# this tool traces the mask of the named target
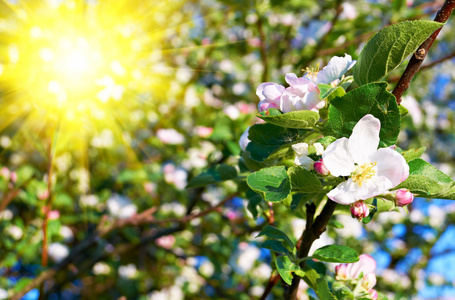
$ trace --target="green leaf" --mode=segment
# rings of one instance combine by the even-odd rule
[[[362,51],[354,68],[354,79],[357,84],[362,85],[372,82],[379,81],[400,65],[404,59],[417,50],[417,49],[432,33],[444,24],[431,21],[425,21],[419,20],[417,21],[407,21],[392,25],[382,29],[369,41]]]
[[[299,166],[291,166],[288,170],[288,175],[291,182],[292,191],[311,192],[317,192],[322,188],[321,183],[317,177],[311,172]]]
[[[328,245],[318,249],[313,253],[312,258],[322,261],[328,262],[341,263],[351,263],[359,261],[359,256],[357,252],[353,249],[345,246],[339,245]]]
[[[374,209],[370,209],[369,215],[361,220],[363,224],[368,224],[373,218],[375,214],[378,210],[377,202],[377,198],[374,198],[372,204],[375,208]]]
[[[15,285],[13,289],[15,292],[19,292],[20,291],[28,285],[32,280],[31,278],[22,277]]]
[[[354,127],[363,116],[370,114],[379,119],[381,123],[380,138],[380,147],[386,147],[395,144],[400,130],[401,120],[399,110],[393,95],[387,91],[387,83],[383,82],[381,83],[373,83],[362,86],[349,92],[342,97],[338,97],[333,100],[329,108],[328,121],[324,129],[326,135],[330,135],[338,138],[350,136]]]
[[[317,279],[317,295],[318,295],[320,299],[329,300],[336,300],[335,296],[332,294],[329,288],[327,281],[324,277]]]
[[[318,84],[318,88],[320,92],[319,96],[321,100],[326,98],[338,89],[338,88],[336,85],[335,87],[329,84],[324,84],[320,83],[322,84]],[[340,86],[339,89],[343,90],[344,91]]]
[[[247,145],[246,151],[250,152],[251,158],[259,162],[265,161],[275,151],[279,151],[280,155],[285,155],[291,146],[285,146],[281,149],[279,148],[285,145],[292,144],[290,143],[298,138],[298,130],[294,129],[289,129],[271,124],[266,123],[264,124],[255,124],[250,129],[248,138],[252,141]],[[278,156],[276,152],[274,157],[280,157]]]
[[[403,105],[399,105],[399,109],[401,117],[403,117],[407,115],[408,115],[409,112],[408,109],[406,109]]]
[[[263,113],[256,115],[260,118],[269,123],[279,126],[287,128],[302,129],[314,127],[319,120],[319,115],[317,112],[306,110],[296,111],[292,111],[287,113],[281,114],[276,114],[276,109],[268,109],[268,115]],[[270,113],[272,110],[273,114]]]
[[[237,171],[235,167],[228,165],[224,164],[220,164],[205,171],[195,177],[191,179],[186,188],[202,187],[211,184],[236,178],[237,176]]]
[[[281,277],[287,284],[291,285],[292,283],[293,275],[292,273],[296,272],[300,275],[303,275],[303,271],[300,268],[300,267],[291,262],[291,260],[286,256],[278,256],[276,260],[276,266],[279,273]]]
[[[326,148],[332,143],[336,140],[336,138],[331,136],[325,136],[325,137],[318,139],[316,142],[321,144]]]
[[[308,285],[310,287],[314,290],[317,291],[317,283],[321,276],[316,270],[306,264],[304,270],[305,275],[304,273],[303,279]]]
[[[275,227],[268,225],[266,225],[262,230],[256,237],[265,236],[271,239],[284,241],[283,242],[285,243],[283,245],[288,249],[292,251],[295,249],[294,244],[286,234],[280,230]]]
[[[249,199],[247,206],[248,211],[252,214],[252,215],[255,220],[258,216],[258,212],[257,207],[263,200],[262,197],[256,194],[256,195]]]
[[[266,201],[275,202],[280,202],[286,198],[287,198],[291,191],[291,186],[290,181],[288,175],[284,166],[278,166],[276,167],[264,168],[254,173],[250,174],[247,178],[247,183],[251,189],[261,194]]]
[[[282,242],[275,240],[266,240],[262,245],[263,248],[269,249],[275,252],[283,254],[287,256],[289,256],[291,252],[285,247],[283,246]]]
[[[426,148],[427,147],[420,147],[422,148],[414,149],[410,149],[406,151],[405,150],[402,154],[406,161],[407,162],[408,162],[414,159],[419,158],[425,152]]]
[[[342,300],[354,300],[355,298],[353,293],[344,283],[340,282],[334,282],[332,285],[332,289],[337,299]]]
[[[448,199],[455,200],[455,183],[449,176],[438,170],[430,164],[419,158],[412,160],[408,163],[410,168],[410,175],[406,180],[396,187],[396,189],[404,188],[408,189],[419,197],[426,198]]]

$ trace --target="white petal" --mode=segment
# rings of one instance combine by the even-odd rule
[[[314,161],[309,157],[304,155],[298,156],[300,155],[296,155],[294,163],[297,165],[301,166],[308,170],[310,170],[314,168]]]
[[[367,162],[370,162],[369,157],[376,151],[379,144],[379,134],[381,125],[379,119],[369,114],[366,115],[356,124],[350,137],[348,147],[349,147],[349,151],[354,159],[354,162],[360,165]]]
[[[330,172],[334,176],[347,176],[351,174],[355,169],[354,162],[347,148],[348,142],[348,138],[341,138],[330,144],[324,152],[322,156],[325,165]]]
[[[347,205],[355,202],[359,200],[365,200],[378,195],[382,194],[386,191],[391,188],[391,184],[389,180],[382,176],[380,177],[374,177],[364,182],[360,185],[354,181],[350,178],[346,181],[341,183],[335,188],[327,194],[330,199],[340,204]]]
[[[276,84],[271,84],[273,85],[268,85],[264,87],[263,94],[265,98],[266,99],[275,103],[275,104],[279,104],[280,103],[275,101],[278,101],[285,89],[283,86]]]
[[[341,183],[327,194],[328,198],[329,198],[335,202],[344,205],[348,205],[353,203],[359,200],[357,193],[359,191],[358,189],[358,185],[350,178],[346,181]]]
[[[376,262],[370,255],[366,254],[363,254],[359,256],[359,261],[355,263],[349,264],[348,265],[347,270],[348,278],[355,279],[357,279],[363,271],[363,273],[364,277],[366,274],[373,273],[376,268]]]
[[[345,54],[345,57],[340,57],[334,56],[329,62],[317,75],[318,83],[323,83],[327,84],[332,82],[334,80],[339,79],[343,75],[351,68],[355,65],[356,61],[352,61],[352,56]]]
[[[319,93],[313,92],[309,92],[311,93],[307,93],[305,98],[304,100],[306,109],[309,110],[316,111],[316,112],[320,109],[324,107],[326,103],[325,100],[321,100],[319,97]]]
[[[266,99],[266,97],[264,94],[266,89],[269,90],[269,89],[272,90],[268,92],[270,96],[270,92],[273,90],[275,90],[279,92],[281,89],[281,94],[284,90],[284,87],[275,83],[271,82],[266,82],[259,85],[256,91],[256,93],[260,100],[261,101]],[[276,97],[272,98],[268,98],[267,100],[274,100]]]
[[[397,152],[388,148],[381,148],[376,151],[370,158],[372,162],[377,161],[376,171],[377,169],[377,176],[383,176],[387,178],[392,184],[392,188],[396,186],[400,183],[407,179],[409,175],[409,167],[405,160],[403,156]]]
[[[324,148],[322,144],[320,143],[315,143],[312,145],[314,145],[316,152],[317,155],[322,155],[324,151]]]
[[[308,154],[308,147],[309,147],[307,143],[300,143],[292,145],[292,149],[299,155],[303,155],[307,156]]]

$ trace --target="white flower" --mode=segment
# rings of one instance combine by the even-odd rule
[[[127,278],[131,279],[137,276],[138,273],[137,268],[134,264],[127,264],[129,265],[119,267],[118,272],[120,277]]]
[[[113,194],[107,201],[107,207],[109,214],[117,218],[123,219],[131,217],[137,213],[137,209],[136,205],[132,203],[130,199],[124,196],[116,194]]]
[[[57,263],[61,261],[69,255],[69,250],[68,246],[65,245],[60,243],[52,243],[49,245],[48,252],[49,256],[53,261],[57,262]]]
[[[92,270],[95,275],[105,275],[109,274],[110,270],[110,267],[107,263],[103,262],[98,262],[93,266]]]
[[[307,143],[300,143],[292,145],[293,150],[296,152],[295,161],[294,160],[295,165],[301,166],[305,168],[306,169],[312,169],[314,164],[314,161],[309,157],[308,156],[308,147],[309,147]]]
[[[316,84],[322,83],[325,84],[331,84],[337,81],[350,69],[356,64],[355,60],[353,61],[351,56],[345,53],[345,57],[340,57],[334,56],[324,68],[320,71],[316,73],[317,77]],[[311,73],[304,76],[308,77],[312,77],[314,83],[314,76],[311,76]]]
[[[317,156],[318,155],[322,155],[324,151],[324,148],[322,144],[320,143],[314,143],[313,145],[315,148]]]
[[[294,73],[288,73],[285,77],[286,82],[291,86],[286,88],[281,97],[280,110],[286,113],[286,112],[302,110],[308,110],[317,111],[325,106],[325,101],[319,98],[319,93],[317,88],[317,84],[313,83],[309,78],[305,77],[298,78]]]
[[[340,184],[326,195],[331,199],[339,204],[347,205],[355,202],[359,200],[364,200],[382,194],[407,179],[409,172],[409,167],[401,154],[389,148],[385,148],[377,149],[379,143],[380,121],[372,115],[368,114],[361,119],[355,126],[351,135],[349,138],[341,138],[332,143],[325,151],[322,156],[325,165],[333,176],[351,176],[348,180]]]
[[[169,128],[171,129],[158,129],[156,133],[156,135],[161,142],[165,144],[169,144],[173,145],[182,144],[185,142],[185,137],[173,128]]]

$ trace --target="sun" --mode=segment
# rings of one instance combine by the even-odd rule
[[[1,130],[18,120],[23,121],[24,130],[40,132],[59,129],[60,145],[64,148],[69,148],[78,140],[107,128],[117,134],[121,134],[121,127],[126,121],[122,118],[145,103],[144,98],[151,99],[165,90],[169,81],[167,77],[156,70],[155,66],[162,64],[162,52],[167,46],[164,41],[170,29],[164,25],[171,15],[177,12],[181,5],[180,1],[96,0],[47,0],[25,1],[0,0],[0,89],[2,93],[0,97]]]

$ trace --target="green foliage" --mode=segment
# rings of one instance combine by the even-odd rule
[[[401,153],[402,155],[408,163],[412,160],[418,158],[420,158],[423,153],[425,152],[426,148],[427,147],[421,147],[417,149],[410,149]]]
[[[396,187],[396,189],[403,188],[409,189],[413,193],[422,198],[434,198],[455,200],[455,183],[449,176],[438,170],[430,164],[419,158],[417,158],[412,160],[408,163],[410,168],[410,175],[406,180]]]
[[[332,289],[337,299],[342,300],[354,300],[355,298],[353,292],[344,284],[340,282],[334,282],[332,285]]]
[[[444,24],[431,21],[418,20],[416,21],[408,21],[389,26],[379,31],[368,43],[362,51],[354,68],[354,78],[357,84],[362,85],[373,82],[379,81],[400,65],[402,61],[412,53],[416,51],[419,45],[423,43],[432,33]]]
[[[290,146],[286,145],[292,143],[298,136],[298,131],[295,129],[289,129],[271,124],[266,123],[264,124],[257,124],[252,126],[249,131],[249,139],[251,140],[246,149],[250,154],[251,158],[259,162],[265,161],[270,155],[274,159],[280,158],[290,151]]]
[[[381,83],[371,83],[360,87],[349,92],[342,97],[338,97],[333,100],[329,109],[329,118],[324,130],[326,134],[338,138],[350,136],[354,127],[361,118],[367,114],[371,114],[380,120],[381,124],[380,139],[380,147],[386,147],[395,144],[398,136],[401,124],[401,120],[399,110],[393,95],[387,91],[387,84],[383,82]]]
[[[353,263],[359,261],[359,254],[353,249],[346,246],[338,245],[328,245],[318,249],[313,253],[312,258],[322,261],[336,263]]]
[[[219,182],[233,179],[237,177],[237,171],[235,167],[228,165],[224,164],[220,164],[209,169],[203,172],[192,179],[191,179],[186,188],[200,187]]]
[[[336,300],[335,296],[332,294],[328,285],[327,281],[324,277],[317,279],[317,293],[320,299],[335,300]]]
[[[321,183],[317,177],[311,172],[300,166],[291,166],[288,170],[288,175],[290,179],[292,190],[302,192],[317,193],[321,188]]]
[[[266,201],[275,202],[280,202],[287,198],[291,191],[291,184],[285,168],[284,166],[278,166],[276,167],[264,168],[252,174],[247,177],[247,182],[250,188],[255,191],[262,195]]]
[[[293,252],[295,248],[294,244],[286,234],[280,230],[275,227],[268,225],[266,225],[258,235],[257,237],[264,236],[271,239],[283,241],[283,245],[288,249]]]
[[[278,256],[276,260],[276,266],[279,273],[282,279],[288,284],[292,284],[293,274],[294,273],[299,276],[303,276],[304,274],[300,267],[295,264],[286,256]]]
[[[293,111],[286,113],[282,114],[276,113],[280,111],[272,108],[265,112],[261,112],[258,117],[269,123],[286,128],[303,129],[314,127],[319,120],[319,115],[317,112],[305,110],[297,111]]]

